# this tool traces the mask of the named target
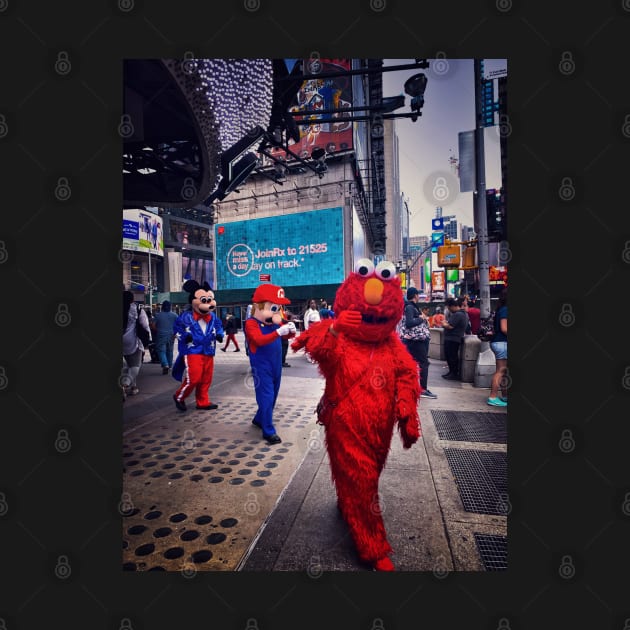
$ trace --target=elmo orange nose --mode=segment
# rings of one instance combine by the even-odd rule
[[[379,279],[375,278],[371,278],[366,281],[364,288],[364,297],[366,302],[371,305],[375,305],[379,304],[382,300],[383,296],[384,285]]]

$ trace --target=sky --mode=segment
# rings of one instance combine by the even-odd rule
[[[442,206],[444,215],[455,215],[458,221],[458,237],[461,224],[473,226],[473,192],[459,193],[459,181],[449,161],[451,157],[458,158],[458,133],[475,129],[474,67],[472,59],[445,59],[428,59],[430,68],[383,72],[383,96],[405,95],[405,105],[395,113],[409,112],[410,97],[404,94],[404,84],[407,78],[422,71],[427,77],[422,114],[415,123],[408,118],[395,119],[395,123],[399,144],[400,189],[407,199],[410,213],[410,236],[430,235],[431,231],[431,220],[435,215],[435,207]],[[501,187],[498,125],[485,129],[486,189]],[[413,59],[384,59],[384,67],[414,63]],[[506,64],[506,60],[486,60],[486,69]]]

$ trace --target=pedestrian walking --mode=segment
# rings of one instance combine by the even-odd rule
[[[304,326],[304,331],[307,331],[310,325],[317,322],[321,321],[321,318],[317,304],[315,299],[311,299],[307,308],[305,312],[303,320]],[[305,355],[308,362],[315,363],[310,354],[305,351]]]
[[[496,370],[491,382],[491,391],[487,403],[492,406],[503,407],[507,406],[507,390],[505,382],[505,377],[507,373],[507,289],[503,289],[494,317],[494,333],[490,343],[490,347],[495,356],[496,366]],[[502,396],[497,395],[501,389]]]
[[[154,316],[154,324],[156,337],[155,344],[156,352],[162,368],[162,374],[168,374],[173,365],[173,354],[175,334],[174,329],[174,324],[178,317],[171,309],[171,304],[168,300],[164,300],[161,305],[161,311]]]
[[[448,380],[460,380],[460,359],[459,355],[460,349],[469,321],[467,314],[462,308],[462,301],[458,299],[449,298],[447,305],[450,314],[448,321],[443,322],[444,334],[444,352],[449,370],[447,374],[441,376]]]
[[[225,345],[220,349],[225,353],[231,341],[235,347],[234,352],[240,352],[240,348],[236,339],[236,334],[238,330],[237,321],[232,313],[228,313],[226,317],[225,328],[226,340]]]
[[[143,344],[136,331],[136,323],[138,322],[146,331],[150,335],[149,321],[145,310],[136,305],[134,301],[134,296],[131,291],[125,290],[122,297],[122,326],[123,330],[122,343],[122,348],[124,363],[126,365],[129,382],[123,389],[123,395],[135,395],[139,393],[137,385],[137,378],[140,370],[145,349]]]

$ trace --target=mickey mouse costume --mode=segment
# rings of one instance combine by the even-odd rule
[[[193,310],[187,310],[178,317],[173,326],[178,342],[178,357],[173,366],[172,376],[182,383],[173,396],[177,410],[186,411],[185,399],[195,389],[196,408],[206,410],[215,409],[219,406],[209,400],[209,389],[212,382],[216,342],[222,343],[224,333],[221,321],[215,313],[216,303],[213,292],[207,281],[200,285],[196,280],[187,280],[183,286],[183,290],[189,293],[189,301]]]

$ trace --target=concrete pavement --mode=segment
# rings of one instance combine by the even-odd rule
[[[283,443],[271,446],[262,440],[259,430],[250,424],[256,408],[247,355],[229,351],[217,353],[211,399],[220,406],[215,411],[196,411],[193,400],[185,414],[176,410],[171,397],[178,384],[169,376],[163,376],[159,365],[143,363],[138,382],[140,393],[123,403],[123,491],[128,495],[123,520],[123,565],[126,570],[202,571],[211,570],[268,571],[306,571],[315,576],[323,571],[358,571],[368,569],[358,561],[346,527],[338,512],[323,442],[323,428],[316,424],[314,410],[325,382],[302,354],[289,354],[274,418]],[[410,450],[403,449],[397,432],[380,483],[381,508],[398,571],[432,571],[437,577],[452,571],[500,570],[507,565],[507,537],[507,413],[486,405],[488,390],[439,377],[446,371],[444,361],[431,359],[429,387],[439,398],[419,400],[423,436]],[[241,332],[237,337],[243,348]]]

